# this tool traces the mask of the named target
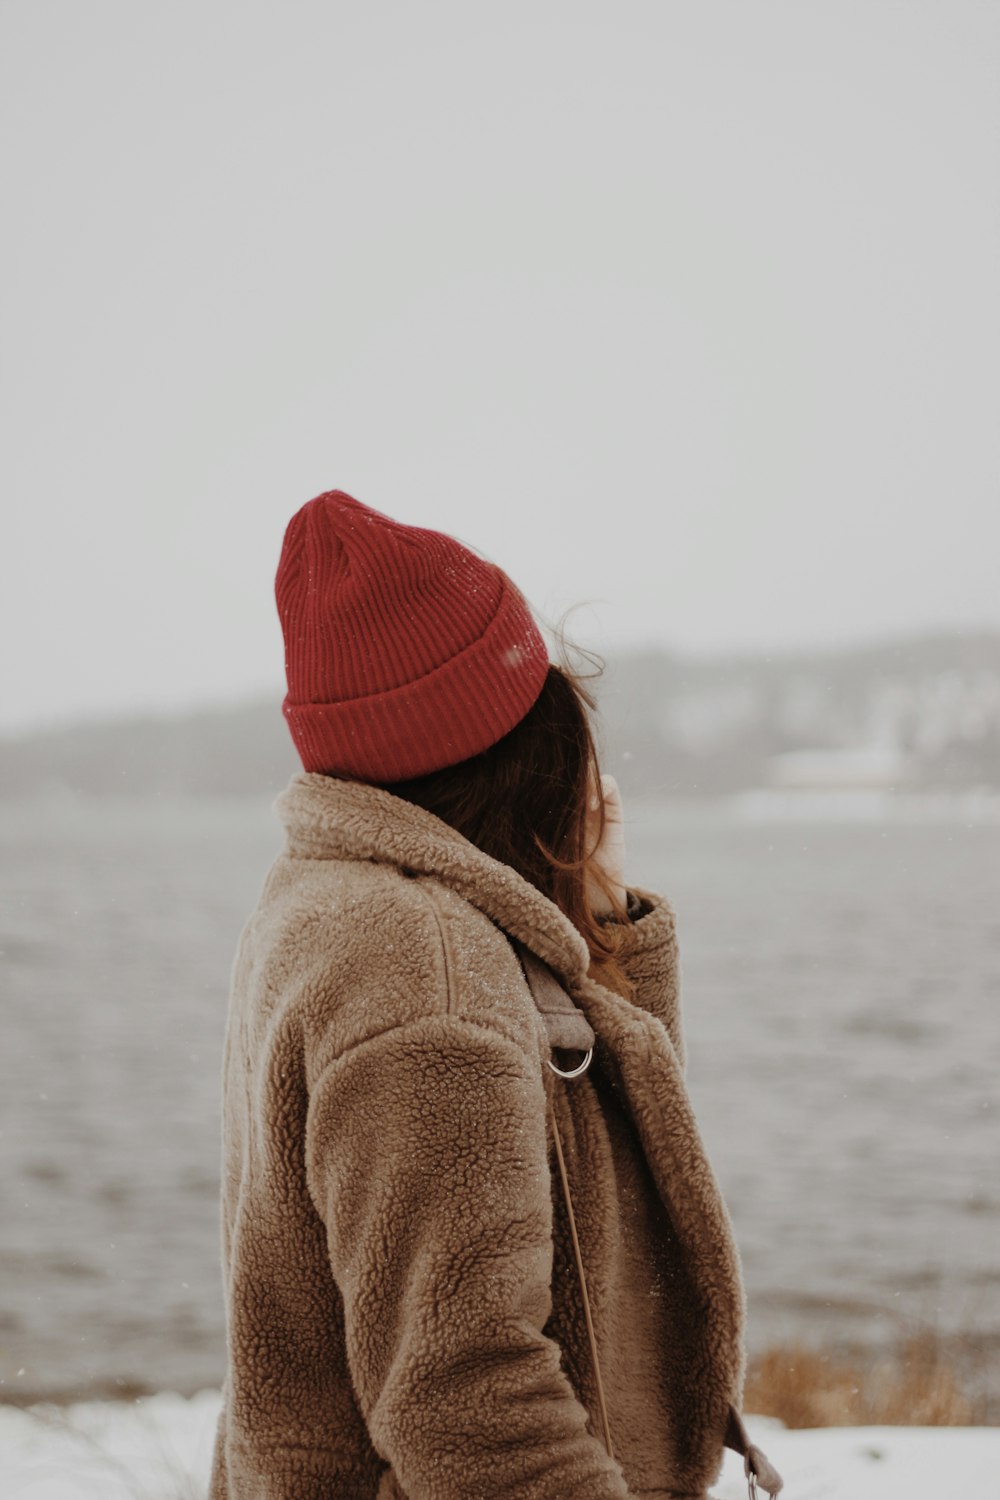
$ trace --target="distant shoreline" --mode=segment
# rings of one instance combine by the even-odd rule
[[[1000,823],[1000,792],[991,788],[936,790],[843,787],[788,789],[752,786],[741,791],[683,794],[646,791],[629,793],[626,823],[651,814],[669,822],[713,820],[751,824],[776,822],[803,823],[958,822],[991,825]],[[48,811],[111,812],[136,807],[189,808],[270,815],[270,806],[284,786],[258,793],[206,791],[81,790],[60,782],[14,795],[0,794],[0,818],[36,809]]]

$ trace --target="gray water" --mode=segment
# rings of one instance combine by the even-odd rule
[[[750,1349],[781,1340],[881,1342],[924,1325],[958,1335],[1000,1366],[1000,822],[913,811],[884,821],[792,820],[777,813],[742,822],[727,805],[643,802],[628,804],[629,880],[668,893],[678,914],[691,1095],[736,1227],[748,1289]],[[0,1399],[172,1388],[185,1392],[220,1382],[224,1355],[217,1212],[220,1053],[232,953],[283,835],[267,801],[43,801],[0,808],[0,937],[4,1043],[0,1058]]]

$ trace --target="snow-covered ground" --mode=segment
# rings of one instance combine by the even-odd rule
[[[167,1392],[130,1403],[82,1403],[66,1407],[42,1406],[24,1409],[0,1405],[0,1461],[4,1500],[201,1500],[206,1486],[219,1399],[216,1391],[204,1391],[189,1400]],[[787,1430],[778,1422],[750,1416],[748,1430],[785,1477],[782,1500],[985,1500],[1000,1493],[1000,1428],[902,1428],[882,1427]],[[744,1500],[747,1492],[740,1459],[727,1451],[723,1476],[712,1492],[721,1500]]]

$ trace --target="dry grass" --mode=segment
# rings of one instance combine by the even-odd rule
[[[895,1351],[887,1355],[826,1353],[797,1343],[774,1347],[749,1362],[744,1401],[745,1411],[778,1418],[791,1428],[867,1425],[963,1426],[989,1424],[992,1420],[989,1397],[971,1393],[962,1370],[967,1363],[934,1331],[920,1331],[906,1338]]]

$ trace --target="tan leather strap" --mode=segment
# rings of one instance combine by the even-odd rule
[[[744,1473],[747,1480],[750,1500],[756,1500],[758,1483],[772,1498],[783,1488],[783,1479],[759,1447],[751,1443],[741,1416],[731,1404],[724,1443],[744,1458]]]
[[[579,1242],[577,1234],[564,1156],[553,1103],[550,1098],[549,1108],[572,1240],[580,1285],[601,1417],[605,1444],[609,1457],[614,1458],[610,1429],[597,1350],[597,1345]]]

